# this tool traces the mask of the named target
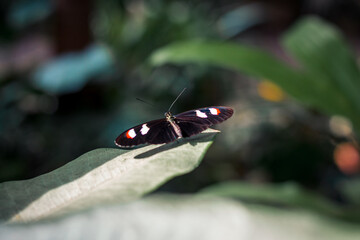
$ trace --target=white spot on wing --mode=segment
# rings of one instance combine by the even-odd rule
[[[214,115],[218,115],[218,109],[214,108],[209,108],[211,114]]]
[[[201,118],[207,118],[207,115],[204,113],[198,110],[196,110],[196,116],[200,117]]]
[[[143,124],[141,130],[140,131],[142,135],[143,135],[147,134],[150,129],[149,126],[148,128],[146,124]]]
[[[128,131],[128,135],[132,138],[134,138],[136,135],[135,131],[133,130],[135,129],[132,129]]]

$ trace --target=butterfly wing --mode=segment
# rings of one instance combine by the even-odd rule
[[[177,136],[170,124],[166,119],[158,119],[138,125],[125,131],[116,138],[115,143],[118,146],[124,148],[129,148],[133,147],[137,145],[149,143],[152,144],[158,144],[171,142],[175,140]]]
[[[197,109],[188,111],[175,115],[175,122],[180,128],[182,132],[183,137],[189,137],[197,134],[203,131],[211,126],[222,122],[230,118],[233,114],[233,109],[228,107],[218,106],[210,107]]]

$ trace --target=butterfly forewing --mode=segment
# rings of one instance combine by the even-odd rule
[[[156,120],[150,121],[149,122],[141,124],[127,130],[118,136],[114,143],[120,147],[127,148],[142,144],[150,143],[151,144],[157,144],[169,142],[174,141],[177,137],[174,131],[169,123],[166,119],[160,119]]]
[[[214,107],[210,107],[197,109],[188,111],[175,115],[176,122],[182,131],[183,137],[187,137],[198,134],[206,129],[211,126],[222,122],[231,117],[233,113],[233,109],[226,107],[221,107],[218,106]]]

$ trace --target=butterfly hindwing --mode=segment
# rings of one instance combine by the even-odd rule
[[[157,144],[169,142],[174,141],[177,137],[174,131],[169,123],[166,119],[159,119],[157,120],[149,121],[149,122],[141,124],[127,130],[118,136],[115,141],[115,144],[119,146],[119,147],[128,148],[138,145],[148,143],[153,144]]]
[[[218,107],[210,107],[197,109],[188,111],[175,115],[175,120],[177,124],[180,128],[182,132],[183,137],[187,137],[198,134],[206,129],[211,126],[222,122],[231,117],[233,113],[233,109],[226,107],[216,106]]]
[[[185,121],[179,120],[181,121],[176,121],[178,126],[180,127],[182,135],[182,137],[189,137],[200,133],[205,130],[210,126],[208,125],[200,124],[193,122],[189,121]]]

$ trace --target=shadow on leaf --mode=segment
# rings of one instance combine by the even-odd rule
[[[214,134],[214,132],[203,132],[203,133],[193,136],[189,138],[181,138],[176,140],[176,141],[166,144],[164,144],[156,148],[152,149],[140,154],[135,156],[134,158],[137,159],[147,158],[159,153],[169,150],[173,148],[179,147],[185,144],[189,143],[193,146],[200,142],[205,142],[209,141],[213,138]]]

